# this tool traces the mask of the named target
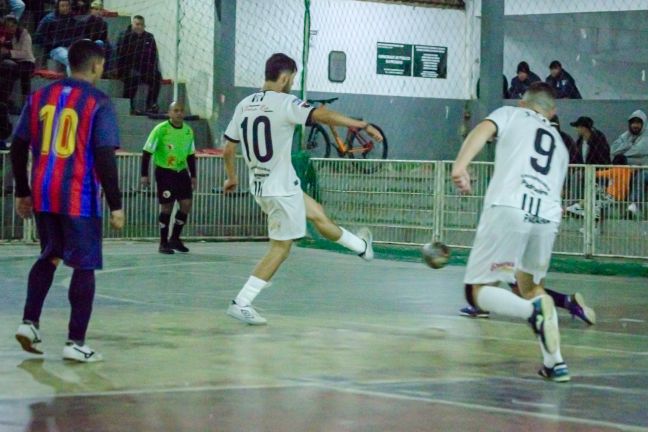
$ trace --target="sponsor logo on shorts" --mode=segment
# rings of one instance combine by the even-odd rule
[[[546,219],[527,213],[525,213],[524,222],[526,222],[534,224],[546,224],[550,223],[550,221]]]
[[[514,268],[514,263],[512,262],[504,262],[500,263],[492,263],[491,266],[490,270],[493,271],[499,271],[512,272]]]
[[[170,198],[171,196],[171,192],[168,190],[166,190],[162,192],[163,199],[164,198]]]

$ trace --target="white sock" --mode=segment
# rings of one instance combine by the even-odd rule
[[[367,246],[364,240],[360,239],[359,237],[343,228],[339,227],[342,231],[342,236],[335,242],[359,254],[365,252]]]
[[[564,362],[559,345],[557,351],[553,355],[546,351],[539,337],[540,345],[543,357],[543,363],[545,367],[550,368],[554,366],[558,363]],[[553,317],[551,321],[558,325],[557,311],[554,309]]]
[[[235,299],[235,301],[238,305],[243,307],[250,305],[263,288],[265,288],[269,283],[254,276],[250,276],[249,278]]]
[[[525,319],[529,318],[533,312],[533,306],[531,301],[523,299],[508,290],[490,286],[482,286],[479,291],[476,301],[480,309],[503,315]]]

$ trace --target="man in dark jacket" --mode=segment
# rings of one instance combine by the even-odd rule
[[[582,99],[581,95],[576,85],[574,78],[566,71],[562,67],[561,63],[555,59],[549,64],[550,74],[545,81],[553,87],[557,98]]]
[[[610,152],[610,147],[604,134],[594,127],[594,123],[592,119],[588,117],[582,116],[575,121],[569,124],[577,129],[578,137],[575,145],[570,150],[570,164],[576,164],[611,165]]]
[[[75,41],[80,38],[80,30],[82,30],[72,15],[72,5],[70,0],[57,0],[54,11],[46,15],[39,24],[34,38],[34,42],[42,45],[45,51],[50,58],[64,65],[69,73],[68,48]]]
[[[124,97],[131,99],[131,114],[143,114],[135,109],[133,99],[136,94],[138,84],[143,83],[148,84],[147,106],[146,111],[156,113],[160,110],[157,103],[161,82],[161,76],[158,65],[158,56],[156,44],[154,37],[151,33],[145,31],[145,22],[143,16],[137,15],[132,18],[131,25],[119,36],[118,47],[117,64],[119,77],[124,83]]]
[[[527,61],[521,61],[517,67],[517,76],[512,78],[510,87],[508,92],[511,99],[522,99],[522,97],[530,85],[534,82],[541,81],[541,78],[531,71]]]
[[[80,22],[84,29],[84,36],[85,38],[93,41],[104,49],[106,55],[105,70],[108,73],[111,69],[112,47],[108,39],[108,25],[102,16],[103,12],[103,2],[100,0],[94,0],[90,5],[90,14],[82,18]]]

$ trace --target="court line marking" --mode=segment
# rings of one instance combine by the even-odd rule
[[[98,392],[58,393],[52,393],[47,395],[33,396],[10,396],[0,395],[0,401],[40,400],[41,399],[64,398],[87,397],[105,397],[110,396],[141,395],[191,392],[214,391],[243,390],[273,389],[288,388],[305,388],[311,386],[303,383],[287,383],[278,384],[238,385],[194,386],[144,389],[120,390],[110,390]]]
[[[597,420],[537,412],[531,412],[493,406],[482,405],[473,403],[460,402],[426,397],[395,394],[341,387],[325,383],[313,382],[314,386],[320,388],[365,396],[382,397],[381,398],[407,400],[434,403],[456,407],[475,409],[482,411],[521,416],[535,417],[558,422],[568,422],[593,426],[606,427],[641,432],[648,432],[648,427],[647,427]]]
[[[360,327],[373,327],[378,329],[416,333],[420,336],[421,331],[432,329],[437,330],[446,330],[445,328],[431,327],[430,326],[417,328],[407,327],[391,326],[383,324],[361,323],[350,321],[337,321],[338,324],[355,326]],[[449,336],[460,339],[496,340],[518,342],[528,344],[538,345],[537,341],[533,340],[509,338],[505,337],[486,336],[476,335],[457,335],[453,334]],[[644,352],[629,351],[606,348],[595,347],[586,345],[561,344],[561,348],[565,347],[587,349],[595,351],[608,352],[641,356],[648,356],[648,351]],[[501,322],[497,324],[518,325],[524,325],[517,323]],[[430,314],[427,316],[440,317],[446,317],[443,315],[438,315]],[[349,330],[363,330],[362,328],[346,329]],[[329,328],[337,328],[334,325]],[[636,335],[643,338],[646,336]],[[457,317],[465,320],[466,318]]]

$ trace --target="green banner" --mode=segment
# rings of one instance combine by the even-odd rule
[[[440,78],[445,79],[447,76],[447,47],[432,46],[418,45],[414,45],[414,64],[413,77],[433,78]]]
[[[378,42],[377,47],[377,74],[387,75],[408,76],[412,76],[412,45],[405,44]]]

